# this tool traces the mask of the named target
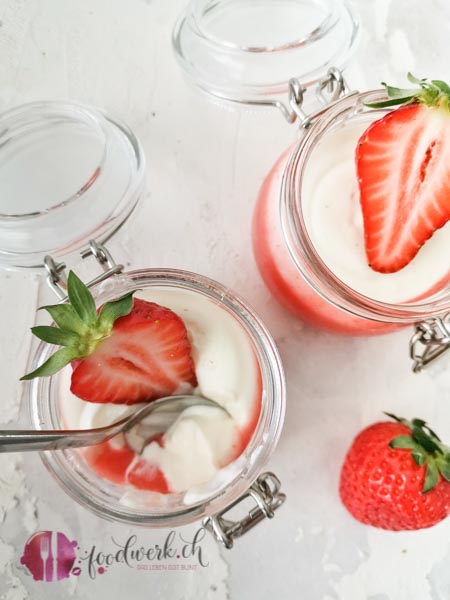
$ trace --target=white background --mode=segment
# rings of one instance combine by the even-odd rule
[[[202,544],[210,566],[192,573],[137,571],[118,564],[93,582],[85,575],[55,584],[35,582],[18,564],[26,539],[37,530],[61,530],[87,550],[93,545],[105,551],[111,548],[111,535],[122,541],[135,532],[142,546],[160,543],[168,532],[136,529],[104,522],[71,502],[46,472],[37,456],[0,456],[0,593],[4,599],[85,598],[181,599],[282,600],[438,600],[450,598],[450,520],[421,532],[391,533],[367,528],[354,521],[341,506],[337,492],[339,469],[352,437],[363,427],[381,418],[381,410],[426,418],[450,441],[450,376],[444,363],[436,372],[412,376],[407,354],[410,331],[372,339],[355,339],[330,336],[304,326],[279,307],[266,290],[255,267],[250,244],[251,216],[258,188],[275,159],[295,136],[295,130],[275,111],[226,110],[185,85],[173,58],[169,33],[184,3],[173,0],[82,0],[0,0],[0,110],[36,99],[67,99],[100,106],[128,123],[143,143],[148,161],[148,190],[137,217],[111,246],[114,255],[132,268],[153,266],[186,268],[216,278],[246,298],[262,316],[277,341],[284,362],[288,385],[287,420],[281,440],[269,466],[281,479],[289,500],[272,521],[261,524],[229,551],[221,550],[211,538]],[[446,0],[358,0],[364,34],[347,77],[354,88],[378,87],[380,80],[403,84],[405,72],[449,80],[448,44],[450,9]],[[27,422],[18,378],[26,369],[36,308],[50,293],[36,275],[3,272],[0,276],[1,422],[12,424]],[[188,527],[183,534],[191,536],[197,527]]]

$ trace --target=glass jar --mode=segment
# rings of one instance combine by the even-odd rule
[[[280,436],[285,410],[285,388],[282,368],[279,356],[271,336],[251,309],[233,293],[216,282],[194,273],[172,270],[145,269],[112,276],[94,288],[96,301],[100,304],[134,290],[170,289],[187,290],[205,297],[232,316],[249,339],[260,369],[262,384],[262,401],[259,419],[249,443],[237,459],[219,471],[216,478],[185,493],[162,494],[134,489],[131,503],[129,495],[124,495],[125,486],[112,483],[97,474],[89,465],[77,449],[41,453],[44,464],[64,490],[75,500],[100,516],[135,525],[170,527],[186,524],[206,517],[205,524],[230,548],[234,537],[242,533],[235,524],[225,523],[222,516],[232,506],[251,495],[257,502],[256,511],[243,522],[247,528],[264,515],[272,516],[273,510],[283,502],[285,496],[279,493],[279,481],[271,474],[265,474],[261,477],[262,469],[272,453]],[[58,393],[60,373],[48,378],[38,378],[28,383],[28,392],[33,425],[38,429],[62,429],[63,425]],[[41,342],[34,357],[33,368],[47,359],[54,349],[49,345]]]
[[[41,454],[44,463],[65,491],[73,498],[100,516],[133,524],[152,526],[174,526],[205,518],[205,525],[221,543],[230,548],[235,538],[266,517],[270,517],[285,500],[276,475],[261,472],[279,438],[284,418],[285,388],[281,363],[272,338],[251,309],[231,292],[215,282],[193,273],[153,269],[124,273],[122,265],[116,263],[104,245],[126,222],[140,199],[144,185],[145,158],[139,140],[126,125],[97,108],[64,102],[34,102],[0,113],[0,267],[11,269],[31,269],[46,274],[47,282],[62,302],[66,301],[66,267],[93,256],[103,271],[89,283],[98,302],[102,303],[135,288],[165,288],[189,290],[208,299],[228,313],[247,336],[257,358],[262,378],[262,407],[260,417],[250,441],[239,457],[219,472],[217,479],[197,488],[196,493],[174,494],[137,493],[132,506],[121,501],[124,488],[99,477],[77,451],[46,452]],[[38,429],[64,429],[58,398],[58,375],[27,383],[33,425]],[[248,512],[237,521],[222,518],[223,514],[242,501]],[[35,364],[44,360],[52,351],[50,346],[41,343],[34,358]],[[248,510],[249,496],[254,504]]]
[[[320,160],[321,144],[342,129],[352,130],[359,124],[364,130],[372,122],[387,113],[389,109],[374,109],[366,107],[365,103],[371,103],[386,99],[384,91],[373,91],[364,93],[351,93],[325,107],[310,117],[305,117],[301,129],[300,139],[280,157],[267,177],[260,191],[253,219],[253,245],[258,267],[266,283],[276,298],[298,317],[314,326],[336,333],[354,335],[370,335],[386,333],[407,325],[420,323],[450,310],[449,272],[445,273],[427,289],[410,300],[394,303],[378,301],[357,291],[342,281],[324,261],[311,239],[305,216],[305,198],[309,187],[305,183],[314,161]],[[356,136],[352,150],[353,157],[358,139]],[[339,198],[340,189],[335,196]]]

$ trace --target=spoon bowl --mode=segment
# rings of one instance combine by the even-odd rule
[[[213,400],[197,395],[175,395],[158,399],[147,404],[128,416],[110,425],[98,428],[79,430],[0,430],[0,453],[24,451],[37,451],[60,450],[70,448],[85,447],[99,444],[112,438],[120,433],[127,433],[152,413],[165,413],[166,418],[158,425],[158,432],[165,432],[184,410],[193,406],[207,406],[220,409],[230,415],[225,408]]]

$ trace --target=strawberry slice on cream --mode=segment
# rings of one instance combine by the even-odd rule
[[[183,320],[172,311],[154,303],[132,298],[132,292],[113,302],[107,303],[97,311],[93,297],[89,290],[74,273],[70,271],[68,279],[68,295],[70,303],[44,307],[54,319],[57,326],[40,326],[32,328],[33,333],[42,340],[52,344],[63,346],[42,365],[21,379],[52,375],[70,362],[73,368],[71,390],[78,397],[88,402],[130,404],[150,401],[179,392],[189,392],[197,383],[191,351],[191,347]]]
[[[450,219],[450,87],[441,81],[418,80],[409,75],[411,81],[420,85],[416,90],[404,90],[386,86],[390,100],[368,106],[383,107],[398,104],[403,105],[370,125],[358,142],[356,153],[356,164],[364,226],[367,259],[372,269],[384,273],[392,273],[398,271],[410,263],[427,240]]]

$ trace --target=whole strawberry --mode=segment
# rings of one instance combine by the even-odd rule
[[[388,414],[396,422],[379,422],[363,430],[355,439],[347,454],[342,468],[340,480],[340,494],[343,504],[357,520],[375,527],[391,530],[412,530],[430,527],[445,518],[450,512],[450,448],[446,447],[424,421],[415,418],[410,422]]]

